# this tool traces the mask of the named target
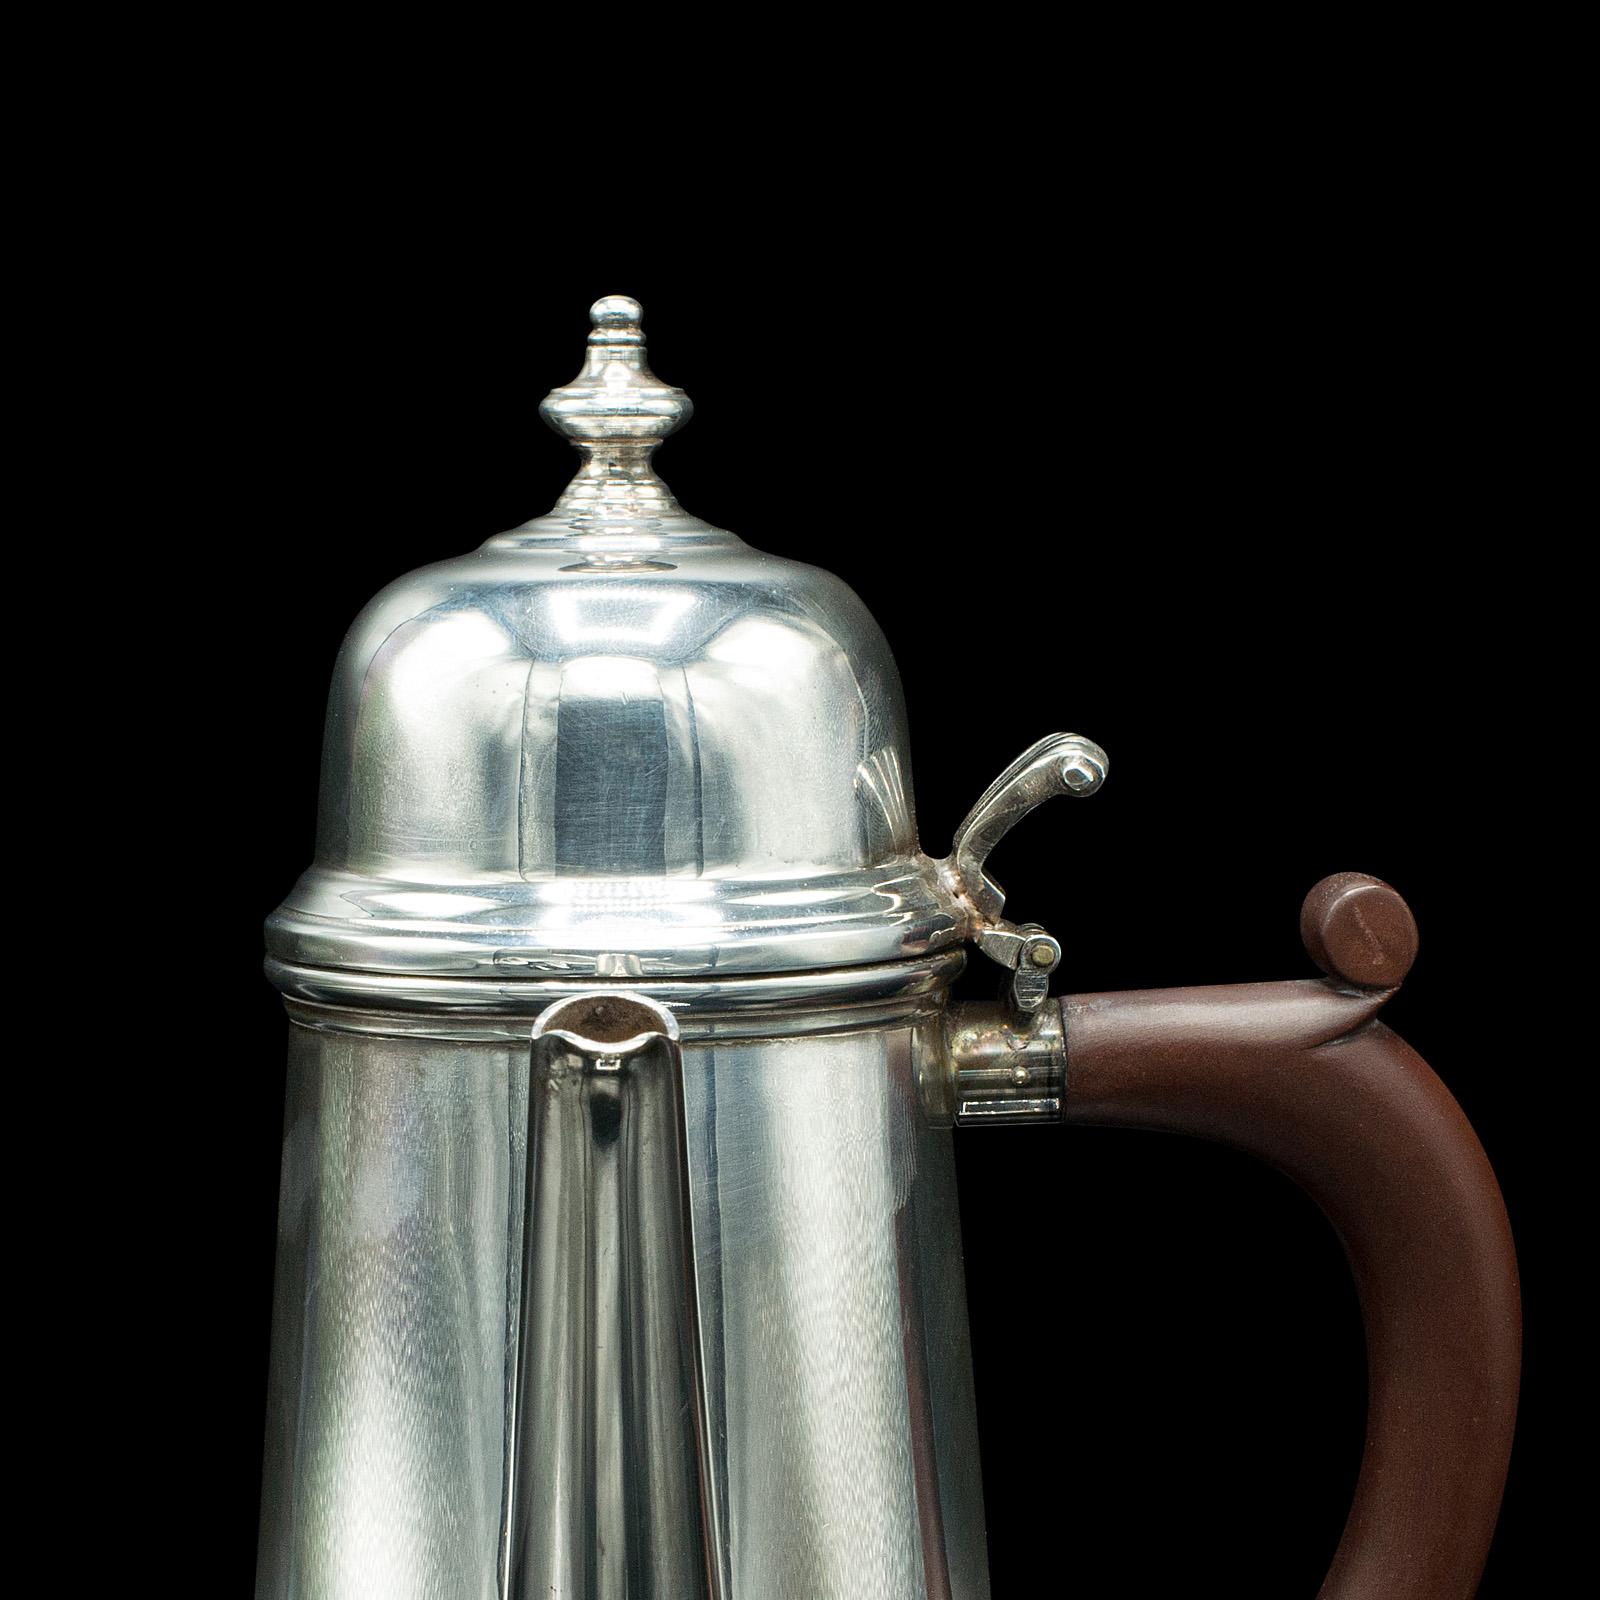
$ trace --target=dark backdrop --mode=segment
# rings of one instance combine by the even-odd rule
[[[1538,557],[1508,513],[1517,474],[1495,451],[1509,412],[1491,282],[1469,208],[1381,189],[1300,203],[1283,184],[1130,193],[1069,243],[1050,220],[1003,207],[936,237],[769,221],[761,251],[745,249],[737,192],[709,235],[673,225],[670,185],[647,229],[568,245],[559,195],[521,217],[315,177],[295,191],[266,187],[229,212],[173,310],[187,395],[168,440],[202,524],[154,558],[186,597],[144,643],[167,714],[140,735],[170,847],[209,864],[205,1050],[186,1062],[203,1105],[186,1139],[182,1241],[147,1290],[202,1413],[208,1468],[188,1491],[240,1587],[253,1550],[274,1231],[285,1022],[258,969],[260,922],[310,858],[323,697],[342,630],[378,586],[547,509],[574,465],[535,407],[579,367],[590,300],[613,291],[644,300],[654,370],[692,395],[698,415],[658,460],[683,504],[764,548],[841,573],[875,612],[897,653],[909,702],[921,840],[936,854],[988,779],[1042,732],[1068,727],[1106,746],[1113,776],[1093,802],[1051,805],[1021,826],[995,857],[1014,915],[1043,921],[1066,944],[1063,991],[1308,975],[1296,927],[1301,896],[1326,872],[1357,868],[1395,883],[1417,913],[1423,952],[1386,1018],[1435,1065],[1468,1110],[1502,1176],[1529,1282],[1530,1363],[1518,1459],[1483,1597],[1527,1595],[1542,1427],[1540,1160],[1527,1086],[1495,1044],[1494,991],[1526,934],[1525,720],[1542,646],[1521,612]],[[1069,1571],[1085,1596],[1188,1594],[1198,1576],[1239,1600],[1310,1600],[1338,1536],[1359,1456],[1365,1384],[1355,1298],[1330,1228],[1285,1180],[1221,1149],[1132,1133],[1016,1130],[957,1134],[991,1557],[998,1600],[1054,1591],[1039,1575]],[[989,985],[976,957],[964,993]]]

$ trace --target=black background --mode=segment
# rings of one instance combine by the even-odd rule
[[[1436,1066],[1466,1108],[1500,1173],[1523,1252],[1531,1343],[1518,1457],[1482,1596],[1531,1594],[1548,1404],[1543,1130],[1504,1025],[1507,989],[1539,951],[1538,834],[1525,797],[1552,642],[1528,608],[1547,573],[1517,321],[1499,247],[1523,203],[1475,158],[1430,171],[1343,144],[1228,168],[1175,142],[1051,197],[1010,171],[921,227],[895,194],[748,212],[747,191],[720,173],[693,224],[677,208],[696,180],[663,174],[617,218],[570,182],[541,196],[457,193],[439,172],[334,172],[297,146],[283,174],[255,164],[177,225],[196,247],[147,340],[174,363],[184,400],[158,427],[188,525],[153,541],[158,581],[176,602],[141,644],[164,713],[134,730],[144,770],[160,775],[148,851],[204,864],[208,986],[188,1059],[201,1110],[180,1126],[179,1238],[144,1286],[208,1464],[184,1491],[233,1593],[253,1560],[272,1267],[285,1022],[258,970],[260,923],[310,858],[323,699],[343,628],[383,582],[546,510],[575,464],[535,408],[579,367],[591,299],[622,291],[645,302],[652,366],[698,408],[657,464],[685,506],[768,550],[833,569],[858,590],[896,649],[908,700],[921,839],[936,854],[987,780],[1042,732],[1070,727],[1105,745],[1113,772],[1101,795],[1032,816],[995,855],[1011,914],[1043,922],[1065,942],[1064,991],[1269,979],[1310,973],[1296,930],[1301,897],[1325,873],[1353,868],[1389,879],[1416,911],[1423,953],[1385,1017]],[[1214,1147],[1129,1133],[1015,1130],[957,1135],[992,1572],[998,1600],[1039,1593],[1167,1597],[1213,1581],[1238,1600],[1312,1596],[1337,1541],[1359,1457],[1364,1396],[1360,1322],[1337,1242],[1313,1206],[1276,1175]],[[988,992],[976,958],[959,992]]]

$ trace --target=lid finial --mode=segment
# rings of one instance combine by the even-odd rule
[[[649,464],[653,449],[692,416],[693,405],[683,390],[659,382],[647,365],[640,304],[629,296],[613,295],[596,300],[590,311],[592,325],[584,369],[571,384],[551,391],[539,408],[546,421],[586,455],[585,463],[556,507],[554,514],[592,517],[605,522],[671,515],[678,510],[676,501]]]

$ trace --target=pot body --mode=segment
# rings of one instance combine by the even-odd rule
[[[682,1043],[682,1088],[696,1313],[704,1384],[703,1482],[711,1592],[721,1600],[979,1600],[988,1586],[951,1133],[925,1116],[917,1084],[920,1044],[941,999],[937,988],[872,1015],[699,1022],[690,1007]],[[528,1019],[511,1016],[462,1021],[293,1002],[258,1596],[266,1600],[499,1600],[507,1583],[518,1329],[541,1309],[525,1302],[523,1277],[529,1080]],[[601,1380],[576,1402],[593,1409],[592,1438],[617,1437],[606,1419],[625,1402]],[[601,1351],[631,1330],[599,1326],[587,1334]],[[580,1519],[569,1537],[594,1539]]]

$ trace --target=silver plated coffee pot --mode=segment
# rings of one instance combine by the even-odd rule
[[[1302,915],[1307,946],[1326,976],[1282,984],[1050,998],[1061,945],[1041,926],[1010,922],[986,857],[1017,819],[1050,798],[1091,796],[1107,777],[1106,754],[1077,734],[1043,737],[984,791],[942,859],[919,848],[902,689],[884,636],[848,586],[821,570],[766,554],[684,512],[650,466],[654,447],[690,417],[690,399],[649,372],[634,300],[596,302],[584,370],[541,408],[584,461],[551,513],[389,585],[356,620],[339,655],[327,717],[316,860],[267,923],[268,969],[292,1020],[258,1594],[269,1600],[961,1600],[989,1594],[952,1146],[954,1124],[1077,1121],[1179,1129],[1253,1149],[1300,1181],[1333,1217],[1357,1268],[1373,1375],[1366,1465],[1326,1597],[1470,1596],[1492,1529],[1509,1448],[1519,1350],[1515,1268],[1501,1199],[1476,1140],[1437,1078],[1375,1016],[1410,964],[1416,929],[1393,889],[1351,873],[1318,884]],[[947,1000],[970,943],[1004,973],[1004,999],[986,1006]]]

